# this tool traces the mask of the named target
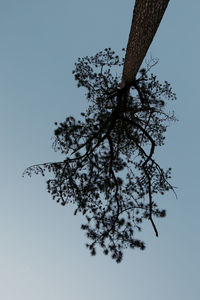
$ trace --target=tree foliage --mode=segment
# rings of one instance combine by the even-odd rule
[[[85,216],[85,223],[81,227],[87,233],[88,241],[87,246],[93,256],[96,252],[96,245],[101,246],[105,254],[110,253],[113,259],[120,263],[125,248],[139,248],[143,250],[145,246],[144,242],[135,237],[136,231],[140,231],[142,223],[145,219],[150,220],[156,235],[158,236],[158,232],[154,222],[154,217],[165,217],[166,211],[160,208],[152,196],[174,189],[169,182],[171,175],[171,169],[164,170],[155,159],[155,150],[164,144],[164,136],[166,129],[170,122],[175,120],[174,114],[167,111],[167,103],[171,100],[175,100],[176,96],[172,91],[170,84],[166,82],[162,84],[158,81],[156,76],[150,73],[151,65],[147,65],[146,69],[141,70],[137,79],[124,88],[120,88],[120,80],[124,61],[109,48],[91,57],[79,58],[73,73],[78,86],[86,88],[86,97],[89,103],[87,110],[81,114],[80,121],[69,115],[64,122],[56,125],[53,147],[55,151],[60,151],[64,157],[63,161],[31,166],[25,170],[25,174],[52,172],[54,178],[47,180],[47,188],[54,200],[63,205],[74,202],[75,206],[74,214],[81,213]]]

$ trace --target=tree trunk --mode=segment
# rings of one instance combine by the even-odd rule
[[[134,80],[152,41],[161,21],[168,4],[170,0],[136,0],[134,8],[132,22],[128,42],[126,52],[121,85],[121,89],[128,85]]]

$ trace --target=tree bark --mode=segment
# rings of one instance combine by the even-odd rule
[[[134,81],[137,73],[141,65],[151,43],[155,35],[163,16],[168,4],[170,0],[136,0],[134,8],[132,22],[128,42],[126,52],[124,65],[121,86],[123,88],[130,85],[132,81]]]

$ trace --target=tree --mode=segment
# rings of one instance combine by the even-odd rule
[[[146,219],[150,220],[157,237],[158,233],[153,217],[165,217],[166,211],[159,208],[152,196],[159,193],[163,194],[173,188],[169,181],[171,174],[171,169],[164,171],[154,157],[156,148],[164,144],[164,134],[170,121],[175,121],[174,114],[167,111],[167,100],[176,100],[176,96],[172,91],[171,86],[165,81],[163,85],[158,81],[156,76],[150,73],[151,68],[158,62],[154,60],[148,63],[146,69],[142,69],[137,78],[133,77],[126,82],[130,70],[126,72],[125,68],[131,68],[127,63],[131,46],[127,45],[126,58],[122,58],[109,48],[102,51],[91,57],[79,58],[73,71],[78,87],[83,87],[87,90],[86,97],[89,102],[88,109],[81,114],[81,119],[77,120],[73,117],[67,117],[65,121],[59,124],[56,123],[55,138],[53,145],[54,151],[60,151],[64,156],[64,160],[59,162],[47,163],[31,166],[25,170],[25,174],[40,173],[44,175],[46,170],[52,172],[55,176],[47,181],[47,190],[57,202],[65,205],[71,202],[75,204],[75,215],[79,212],[86,216],[86,223],[82,225],[82,229],[86,231],[89,242],[86,244],[93,256],[96,252],[96,245],[102,247],[105,254],[110,253],[113,259],[120,263],[123,255],[123,249],[127,247],[145,249],[145,243],[135,237],[135,230],[141,231],[142,222]],[[136,0],[136,13],[140,6]],[[123,76],[121,82],[121,75],[123,66]],[[124,77],[126,84],[122,85]]]

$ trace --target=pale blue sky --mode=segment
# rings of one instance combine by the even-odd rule
[[[0,0],[0,134],[1,138],[0,173],[0,298],[4,300],[80,300],[180,300],[200,300],[199,280],[200,270],[199,255],[200,251],[199,218],[200,205],[199,198],[200,163],[199,114],[200,109],[199,92],[199,60],[200,46],[199,31],[200,23],[199,19],[200,5],[199,0],[171,0],[158,32],[148,53],[161,60],[154,70],[161,80],[169,80],[178,96],[178,102],[170,108],[175,110],[180,121],[168,129],[166,146],[159,151],[158,156],[162,165],[173,168],[173,184],[178,186],[178,201],[170,193],[159,200],[167,210],[167,218],[156,221],[160,235],[157,240],[150,224],[146,223],[140,237],[146,241],[147,249],[143,252],[136,250],[126,250],[122,264],[118,264],[98,251],[98,255],[92,258],[85,246],[84,232],[80,230],[81,218],[73,216],[71,208],[60,206],[52,200],[46,191],[45,180],[37,175],[31,179],[21,177],[23,170],[31,164],[57,159],[60,155],[53,152],[51,145],[55,121],[63,121],[66,116],[71,115],[77,116],[86,106],[84,91],[77,89],[71,73],[75,60],[80,56],[92,55],[106,47],[120,50],[127,42],[134,4],[133,0],[87,0],[81,1],[73,0]]]

